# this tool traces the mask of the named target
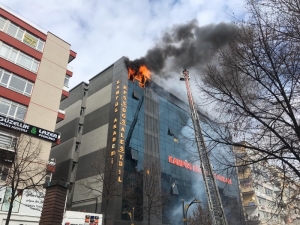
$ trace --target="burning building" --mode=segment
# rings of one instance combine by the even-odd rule
[[[182,213],[181,202],[183,198],[187,203],[196,197],[205,204],[206,196],[200,168],[192,156],[196,150],[192,138],[191,120],[187,104],[151,80],[151,73],[144,64],[139,65],[131,64],[124,56],[106,69],[90,79],[89,84],[83,82],[72,89],[69,98],[62,102],[61,106],[66,112],[66,119],[57,124],[56,130],[61,133],[61,144],[51,149],[51,158],[57,159],[57,171],[54,177],[58,179],[62,178],[74,185],[67,199],[67,209],[78,211],[104,213],[107,224],[126,224],[131,219],[138,225],[150,220],[152,224],[182,224]],[[229,225],[243,224],[243,216],[236,174],[234,169],[227,169],[219,163],[215,156],[221,156],[228,161],[233,159],[229,149],[219,147],[212,150],[212,164]],[[208,129],[204,122],[210,119],[206,117],[203,121],[204,129]]]

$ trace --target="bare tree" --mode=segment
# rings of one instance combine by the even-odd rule
[[[6,188],[6,191],[10,190],[9,206],[5,225],[9,224],[12,212],[14,201],[16,201],[18,196],[20,196],[24,190],[31,190],[41,192],[43,187],[42,187],[45,182],[45,177],[47,174],[47,162],[41,159],[42,150],[42,146],[40,141],[35,138],[28,136],[24,135],[20,135],[15,147],[15,155],[12,161],[9,169],[6,175],[7,175],[5,183],[0,185]]]
[[[218,126],[211,123],[210,127],[213,132],[205,134],[212,142],[244,148],[254,152],[253,157],[244,163],[251,164],[262,161],[269,161],[270,165],[274,165],[283,169],[286,177],[294,177],[293,183],[299,183],[300,175],[300,161],[299,150],[300,132],[299,95],[300,91],[299,82],[300,77],[299,58],[299,42],[297,36],[298,23],[294,23],[299,20],[299,1],[279,0],[268,0],[259,2],[248,0],[248,20],[239,24],[239,29],[233,30],[233,38],[225,47],[217,48],[218,54],[215,61],[208,64],[203,77],[203,82],[199,87],[205,94],[207,103],[214,103],[215,115]],[[296,11],[285,13],[279,8],[286,4],[285,9],[293,6],[292,2],[298,2],[298,7],[292,8]]]
[[[101,205],[104,206],[101,211],[104,215],[104,225],[107,223],[107,213],[109,212],[110,208],[109,209],[110,201],[115,197],[121,197],[123,194],[123,183],[119,181],[117,174],[117,170],[116,165],[107,161],[106,152],[106,147],[100,151],[95,163],[91,165],[91,169],[96,176],[89,178],[84,179],[80,184],[82,187],[83,194],[87,197],[91,198],[95,198],[99,199],[103,203],[105,203]]]
[[[284,0],[269,0],[259,1],[247,0],[247,21],[237,21],[238,28],[232,31],[233,37],[224,47],[215,46],[217,54],[214,61],[210,62],[204,70],[201,83],[198,87],[204,93],[206,103],[212,103],[216,119],[212,122],[207,121],[209,133],[204,130],[205,137],[213,144],[226,145],[245,149],[248,155],[246,158],[238,154],[234,155],[239,163],[235,164],[228,162],[228,167],[236,166],[251,167],[251,171],[260,171],[256,168],[263,166],[263,170],[248,180],[253,184],[258,185],[258,182],[269,182],[276,185],[278,189],[275,193],[274,198],[277,203],[274,207],[274,215],[284,214],[283,211],[291,211],[299,202],[299,197],[300,172],[300,123],[299,104],[300,90],[299,81],[300,77],[299,38],[299,0],[294,1]],[[274,174],[281,174],[275,178]]]
[[[210,213],[208,207],[202,207],[201,205],[197,204],[197,207],[193,210],[192,214],[193,215],[188,218],[188,224],[191,225],[199,225],[197,224],[206,225],[212,225],[211,219],[210,217]]]
[[[128,205],[129,209],[133,207],[135,208],[135,219],[141,219],[141,216],[148,225],[152,224],[159,224],[159,221],[162,217],[162,213],[163,207],[167,204],[168,200],[167,194],[162,192],[161,187],[161,172],[159,162],[154,161],[156,160],[145,159],[144,165],[144,169],[129,176],[130,184],[129,189],[125,190],[124,197]]]

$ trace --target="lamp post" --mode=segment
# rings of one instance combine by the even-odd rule
[[[201,203],[201,201],[200,201],[195,198],[193,201],[188,204],[184,204],[184,199],[182,199],[182,203],[183,215],[183,225],[187,225],[187,213],[190,206],[195,203]]]
[[[130,218],[131,222],[131,225],[134,225],[134,206],[132,209],[132,212],[127,211],[126,207],[123,212],[123,214],[128,214]]]

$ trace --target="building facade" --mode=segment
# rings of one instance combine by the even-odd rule
[[[74,185],[68,196],[67,208],[71,210],[104,213],[110,224],[125,224],[130,218],[127,212],[131,212],[134,206],[135,211],[134,218],[135,224],[141,224],[149,219],[148,211],[150,211],[151,224],[182,224],[182,198],[187,203],[196,198],[206,203],[206,194],[199,165],[191,155],[197,151],[193,141],[193,131],[187,104],[152,81],[143,79],[138,80],[128,76],[128,71],[124,57],[94,77],[88,83],[81,83],[70,91],[70,97],[61,102],[61,108],[66,111],[66,118],[57,124],[56,131],[62,133],[61,144],[52,148],[50,156],[57,159],[57,171],[54,176],[58,179],[64,179]],[[212,164],[215,168],[217,181],[229,225],[242,224],[244,220],[240,205],[240,197],[235,170],[222,168],[221,164],[212,159]],[[234,160],[229,148],[214,148],[212,155],[222,155],[228,160]],[[155,195],[156,207],[149,206]],[[151,176],[155,185],[149,190]],[[146,190],[152,194],[145,195]],[[132,195],[132,186],[134,190]]]
[[[4,182],[15,156],[16,143],[18,142],[20,135],[28,135],[40,143],[42,150],[41,160],[48,161],[50,152],[52,146],[60,143],[60,135],[54,132],[56,123],[64,119],[64,111],[60,110],[60,101],[69,96],[68,81],[72,76],[72,72],[67,68],[68,64],[76,57],[76,53],[70,49],[70,44],[69,44],[53,34],[45,31],[16,13],[0,4],[0,170],[1,182]],[[2,224],[2,216],[5,217],[5,204],[3,196],[0,196],[0,224]]]
[[[261,162],[249,165],[243,165],[247,162],[251,162],[255,155],[251,150],[246,150],[245,148],[237,147],[234,150],[236,156],[236,160],[238,168],[238,176],[242,199],[246,222],[248,225],[257,224],[269,225],[290,224],[300,224],[299,201],[295,196],[299,196],[299,185],[292,184],[286,176],[284,179],[283,172],[278,167],[272,166],[265,162]]]

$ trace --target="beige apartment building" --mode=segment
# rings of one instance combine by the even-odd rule
[[[55,132],[56,123],[65,118],[65,113],[59,108],[61,100],[67,98],[69,94],[68,83],[73,74],[68,65],[77,55],[71,48],[70,44],[51,33],[39,27],[11,10],[5,6],[0,4],[0,189],[5,181],[15,157],[16,151],[16,145],[22,136],[29,137],[39,143],[42,149],[42,153],[39,157],[42,164],[48,161],[51,147],[60,143],[60,134]],[[4,220],[7,209],[7,204],[6,199],[7,189],[3,188],[0,191],[0,225]],[[22,215],[28,219],[33,211],[29,209],[24,209],[23,203],[14,209],[15,214],[12,216]],[[23,195],[22,199],[26,199]]]
[[[287,224],[296,225],[300,224],[300,213],[297,204],[298,200],[294,197],[292,200],[292,196],[299,196],[299,191],[297,187],[289,183],[283,189],[282,173],[278,167],[271,166],[266,162],[262,162],[250,165],[246,165],[249,160],[254,154],[250,151],[243,148],[235,148],[234,150],[236,157],[236,162],[238,173],[238,177],[241,195],[246,222],[247,225],[274,225]]]

